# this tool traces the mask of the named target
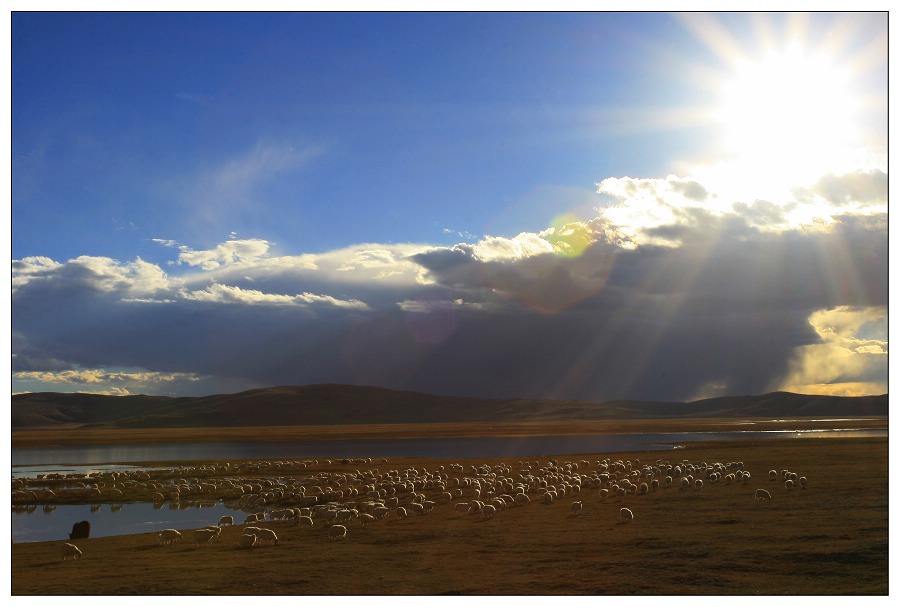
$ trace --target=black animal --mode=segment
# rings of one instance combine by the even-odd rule
[[[90,537],[90,522],[86,520],[73,524],[72,532],[68,535],[70,539],[81,539]]]

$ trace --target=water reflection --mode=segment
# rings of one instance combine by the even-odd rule
[[[206,504],[173,503],[175,507],[164,508],[149,503],[101,505],[57,505],[51,513],[42,507],[12,512],[12,542],[66,541],[74,523],[84,520],[91,522],[91,537],[102,537],[118,535],[149,533],[147,543],[156,543],[156,533],[166,528],[198,528],[216,524],[222,515],[233,514],[236,520],[243,520],[245,514],[241,511],[232,509],[221,503],[210,502]]]
[[[214,443],[186,443],[159,445],[122,445],[75,447],[43,447],[11,450],[13,476],[33,475],[38,468],[51,466],[55,472],[63,468],[71,470],[94,463],[93,469],[111,469],[96,464],[115,462],[121,464],[132,462],[292,458],[362,458],[433,457],[437,458],[522,457],[563,454],[618,452],[673,449],[673,443],[716,440],[785,438],[800,433],[807,438],[847,437],[887,437],[887,429],[861,430],[855,429],[807,430],[748,431],[555,436],[376,439],[255,443],[226,442]]]

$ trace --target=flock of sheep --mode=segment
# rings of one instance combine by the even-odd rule
[[[749,485],[752,477],[742,462],[712,463],[658,459],[652,462],[606,458],[592,461],[520,461],[515,464],[451,465],[431,469],[411,467],[385,470],[383,466],[364,468],[373,461],[368,459],[319,462],[315,460],[213,464],[175,469],[101,473],[81,479],[65,479],[78,483],[73,490],[119,498],[150,495],[155,500],[180,500],[190,495],[223,500],[227,506],[247,512],[236,547],[247,549],[279,545],[273,525],[302,525],[325,529],[325,536],[332,540],[345,539],[355,525],[362,528],[388,518],[403,519],[444,511],[448,516],[493,519],[505,510],[537,504],[553,505],[566,496],[580,498],[570,503],[570,516],[577,516],[589,502],[585,496],[604,501],[666,490],[697,492],[716,485]],[[235,524],[234,516],[223,516],[217,525],[191,531],[191,538],[197,547],[218,540],[222,527]],[[781,481],[787,492],[806,489],[807,479],[789,470],[770,470],[769,481]],[[157,544],[164,546],[184,540],[182,532],[167,528],[157,535]],[[41,491],[28,486],[45,479],[21,479],[13,485],[14,496]],[[633,509],[621,506],[617,520],[626,524],[636,519]],[[71,543],[62,547],[63,559],[78,558],[82,552]],[[759,487],[754,494],[756,500],[772,500],[771,491]],[[352,471],[327,471],[329,465],[363,465]],[[58,482],[54,495],[68,497],[72,487]],[[311,468],[317,471],[307,475],[302,473]]]

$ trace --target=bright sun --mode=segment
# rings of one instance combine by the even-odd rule
[[[708,138],[701,157],[686,162],[675,170],[703,181],[726,206],[736,200],[792,201],[797,188],[807,188],[827,174],[840,174],[883,167],[886,161],[881,136],[882,125],[874,119],[884,103],[872,87],[886,53],[886,37],[862,39],[863,22],[851,15],[819,18],[808,14],[753,14],[742,18],[704,13],[686,13],[677,17],[687,30],[710,51],[715,64],[696,64],[696,82],[709,93],[703,108],[697,107],[696,122],[710,126],[717,135]]]
[[[719,116],[724,128],[728,150],[736,158],[753,163],[764,162],[772,167],[788,163],[794,175],[814,171],[820,174],[841,160],[858,128],[856,124],[857,101],[853,94],[850,77],[827,56],[821,53],[806,53],[796,44],[783,52],[771,52],[757,60],[742,59],[736,62],[734,72],[722,85]]]

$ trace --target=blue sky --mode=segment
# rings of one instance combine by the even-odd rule
[[[887,381],[887,14],[451,13],[14,13],[12,21],[12,391],[79,390],[115,393],[205,394],[278,384],[344,382],[457,394],[605,399],[625,397],[681,399],[779,389],[833,393],[885,393]]]

